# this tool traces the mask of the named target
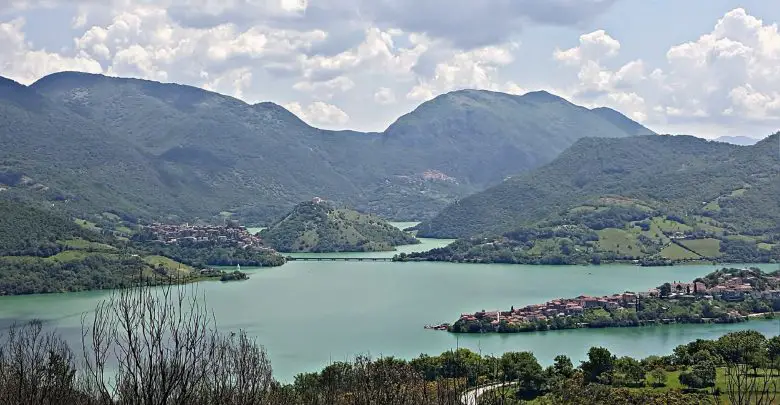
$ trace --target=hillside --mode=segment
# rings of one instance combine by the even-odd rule
[[[461,260],[527,262],[585,262],[607,260],[713,260],[737,262],[780,260],[780,204],[776,197],[780,192],[780,158],[777,153],[780,134],[776,134],[753,146],[741,147],[689,137],[650,136],[616,140],[602,139],[583,139],[550,164],[537,170],[511,178],[500,185],[452,204],[435,218],[418,226],[420,236],[467,238],[447,248],[418,257],[446,260]]]
[[[0,200],[0,291],[0,295],[9,295],[64,292],[127,287],[136,284],[140,278],[150,282],[174,280],[182,282],[194,281],[202,277],[198,271],[204,264],[202,258],[229,254],[234,261],[243,258],[254,263],[260,262],[269,265],[279,265],[285,261],[275,252],[252,253],[244,250],[234,252],[212,249],[192,249],[186,252],[176,252],[177,261],[158,252],[159,248],[149,249],[145,246],[115,236],[109,232],[98,233],[94,231],[94,224],[74,221],[60,213],[18,202]]]
[[[386,251],[393,250],[395,246],[420,243],[411,235],[394,227],[376,216],[363,214],[347,209],[339,209],[326,202],[309,202],[298,204],[288,215],[260,233],[264,243],[282,252],[341,252],[364,251]]]
[[[274,103],[247,104],[240,100],[188,86],[69,72],[50,75],[27,87],[5,80],[0,81],[0,141],[5,147],[0,152],[0,188],[15,198],[52,202],[69,212],[98,222],[106,212],[134,219],[184,221],[232,216],[246,223],[269,223],[299,202],[319,196],[393,219],[429,218],[452,201],[500,182],[506,177],[549,162],[579,138],[588,136],[625,137],[636,133],[635,126],[619,123],[545,92],[522,96],[470,90],[449,93],[425,103],[393,124],[383,133],[338,132],[315,129]]]

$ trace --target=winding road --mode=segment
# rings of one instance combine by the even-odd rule
[[[498,383],[494,384],[475,388],[465,392],[461,397],[461,403],[464,405],[477,405],[479,397],[480,397],[487,392],[498,388],[511,386],[516,383]]]

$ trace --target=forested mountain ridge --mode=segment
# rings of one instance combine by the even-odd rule
[[[219,214],[233,215],[244,222],[269,223],[300,201],[320,196],[389,218],[406,219],[430,217],[452,201],[495,184],[508,176],[546,163],[580,137],[595,136],[619,137],[633,135],[589,110],[548,94],[534,93],[523,96],[468,90],[449,93],[427,102],[380,133],[362,133],[351,131],[326,131],[309,126],[284,108],[272,103],[249,104],[227,96],[187,86],[80,73],[66,72],[46,76],[28,88],[6,80],[0,87],[0,139],[7,148],[0,152],[0,182],[6,193],[20,198],[50,201],[83,217],[108,211],[151,219],[175,220],[210,219]]]
[[[373,215],[361,214],[353,210],[336,207],[324,201],[300,203],[287,215],[260,233],[265,243],[282,252],[342,252],[365,251],[386,251],[393,250],[395,246],[420,243],[416,238]]]
[[[576,141],[584,136],[613,137],[625,137],[634,133],[620,128],[593,111],[573,104],[560,97],[541,91],[519,96],[482,90],[463,90],[441,95],[400,118],[385,131],[384,136],[409,150],[421,149],[435,152],[425,158],[429,161],[437,163],[434,167],[458,179],[482,186],[545,163],[550,161]]]
[[[780,155],[780,134],[775,134],[753,146],[742,147],[685,136],[647,136],[624,139],[582,139],[551,163],[539,169],[513,177],[499,185],[453,204],[432,220],[418,225],[420,236],[451,237],[465,238],[452,246],[422,257],[445,259],[471,257],[477,260],[500,252],[506,261],[535,262],[542,260],[583,262],[607,257],[613,260],[677,260],[716,259],[737,262],[780,260]]]

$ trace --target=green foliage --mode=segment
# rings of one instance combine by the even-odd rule
[[[81,240],[84,244],[92,241],[96,242],[105,240],[99,235],[85,230],[66,218],[46,210],[17,202],[0,200],[0,252],[0,256],[40,256],[44,257],[53,255]],[[76,249],[82,246],[71,246]],[[59,241],[71,241],[64,243]]]
[[[136,283],[139,277],[153,275],[153,268],[138,257],[129,257],[121,258],[98,254],[92,254],[78,260],[66,261],[49,261],[39,258],[32,257],[18,259],[5,257],[0,259],[0,295],[14,295],[44,293],[70,292],[101,289],[108,289],[128,287]]]
[[[608,349],[600,347],[592,347],[588,353],[588,360],[582,362],[580,367],[584,374],[584,379],[586,383],[600,383],[607,384],[611,383],[613,377],[612,373],[615,366],[616,358],[610,353]]]
[[[194,246],[162,245],[140,242],[127,242],[119,240],[110,233],[99,234],[79,225],[64,215],[18,202],[0,200],[0,266],[0,295],[9,295],[64,292],[121,288],[135,285],[142,279],[149,283],[193,281],[199,277],[192,267],[201,268],[220,265],[277,266],[284,264],[284,258],[276,252],[222,247],[212,244]]]
[[[221,212],[231,212],[245,223],[269,223],[300,201],[320,196],[394,219],[428,218],[454,200],[502,180],[507,176],[548,162],[579,138],[587,136],[623,137],[635,134],[641,126],[613,111],[608,118],[555,97],[521,96],[468,90],[442,95],[399,119],[383,133],[321,130],[310,126],[273,102],[250,105],[236,99],[192,87],[71,72],[49,75],[28,88],[4,79],[0,107],[0,183],[12,187],[6,192],[29,199],[44,199],[83,217],[108,211],[128,217],[177,220],[218,219]]]
[[[722,261],[751,258],[746,252],[731,254],[736,248],[729,247],[723,235],[717,235],[715,229],[727,229],[728,233],[754,236],[769,244],[779,236],[780,210],[775,196],[780,194],[779,159],[777,150],[780,134],[776,134],[753,146],[740,147],[684,136],[647,136],[622,139],[582,139],[551,163],[531,172],[515,176],[492,188],[452,204],[436,217],[419,225],[419,235],[429,237],[471,237],[475,235],[504,234],[520,227],[579,226],[594,230],[609,228],[628,230],[634,220],[644,236],[664,245],[664,237],[655,234],[681,232],[693,239],[721,239]],[[717,199],[720,210],[713,211],[706,209],[706,202]],[[708,257],[715,256],[710,245],[701,254]],[[601,207],[592,205],[593,200],[605,202]],[[645,254],[652,255],[652,249],[645,249]],[[692,251],[683,258],[694,258]]]
[[[148,243],[138,243],[139,248],[152,254],[168,257],[178,262],[200,269],[210,266],[234,266],[238,265],[255,267],[274,266],[282,266],[285,262],[284,256],[272,251],[260,251],[249,249],[242,249],[235,247],[224,247],[214,242],[210,243],[201,243],[197,245],[182,245],[178,244],[164,245],[146,242]]]
[[[336,252],[393,250],[395,246],[420,243],[410,234],[398,229],[376,216],[363,214],[347,209],[338,209],[327,203],[308,202],[297,205],[291,213],[261,232],[263,241],[281,252]]]
[[[517,390],[520,397],[526,399],[531,399],[537,396],[541,392],[544,381],[543,371],[536,358],[531,352],[519,352],[521,353],[510,352],[503,355],[500,361],[505,381],[515,382],[517,385]]]

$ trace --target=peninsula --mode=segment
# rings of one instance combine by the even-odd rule
[[[209,279],[228,281],[245,279],[246,275],[238,271],[225,271],[214,266],[278,266],[284,264],[285,259],[275,251],[264,246],[260,238],[232,222],[222,226],[200,225],[168,225],[164,224],[138,225],[120,232],[80,219],[71,218],[64,214],[33,204],[0,200],[0,266],[0,295],[13,295],[66,292],[120,288],[137,285],[140,280],[147,284],[170,283],[186,283]]]
[[[312,201],[299,204],[286,216],[260,233],[263,242],[281,252],[314,252],[318,253],[333,252],[393,251],[395,246],[421,243],[414,236],[395,227],[377,216],[365,214],[346,208],[337,208],[334,204],[318,198]]]
[[[456,333],[509,333],[582,328],[626,327],[673,323],[733,323],[745,321],[750,317],[763,314],[770,315],[780,308],[780,271],[765,273],[756,268],[743,269],[725,268],[689,283],[669,282],[649,291],[637,292],[627,292],[601,297],[580,296],[575,298],[561,298],[544,303],[506,310],[488,311],[483,310],[472,314],[464,314],[452,325],[442,325],[436,328]]]

